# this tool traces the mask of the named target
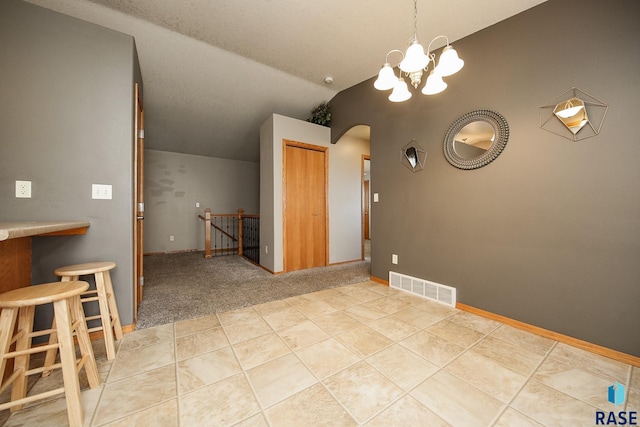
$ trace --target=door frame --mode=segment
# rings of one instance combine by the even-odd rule
[[[371,156],[364,153],[361,157],[361,259],[364,260],[365,258],[365,197],[364,192],[365,190],[364,186],[365,178],[365,161],[371,161]],[[369,217],[371,216],[371,210],[369,205]],[[370,187],[371,179],[369,179],[369,189]],[[371,227],[369,227],[369,233],[371,233]],[[371,205],[370,199],[368,204]]]
[[[288,146],[322,152],[324,153],[324,182],[325,226],[325,255],[324,266],[329,265],[329,214],[328,195],[329,147],[315,145],[307,143],[285,139],[283,139],[282,158],[282,186],[283,232],[283,271],[288,273],[287,264],[287,226],[286,228],[287,220],[286,181],[286,149]]]
[[[143,298],[143,285],[144,281],[143,270],[143,259],[144,213],[144,112],[142,96],[139,84],[135,82],[134,97],[134,171],[133,175],[134,181],[134,201],[133,212],[134,230],[133,234],[134,242],[134,251],[133,268],[134,272],[133,283],[133,299],[134,323],[137,322],[138,310],[140,304]]]

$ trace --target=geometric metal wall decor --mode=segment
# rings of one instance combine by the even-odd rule
[[[403,164],[413,172],[416,172],[424,169],[427,153],[419,144],[417,144],[415,139],[413,139],[401,149],[401,163]]]
[[[602,126],[605,117],[608,110],[608,105],[595,97],[573,86],[572,88],[564,92],[553,99],[539,109],[540,115],[540,127],[545,130],[574,141],[578,141],[598,135]]]

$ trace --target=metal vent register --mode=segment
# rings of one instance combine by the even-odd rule
[[[452,287],[413,277],[390,271],[389,274],[389,281],[390,287],[404,291],[422,297],[441,303],[448,306],[456,307],[456,289]]]

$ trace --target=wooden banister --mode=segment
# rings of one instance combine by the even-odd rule
[[[211,251],[211,209],[206,207],[205,212],[205,258],[212,258]]]
[[[243,221],[242,216],[244,212],[244,210],[242,209],[238,209],[238,255],[242,256],[243,254],[243,225],[242,227]]]
[[[212,243],[212,227],[223,235],[228,237],[233,242],[237,242],[237,247],[215,249],[215,252],[220,252],[237,251],[238,255],[244,255],[243,239],[244,218],[259,219],[260,215],[256,214],[245,214],[243,209],[238,209],[236,214],[212,214],[210,208],[205,208],[205,216],[199,215],[197,216],[205,222],[205,258],[210,258],[213,256]],[[214,223],[213,218],[237,218],[237,233],[235,236],[226,231],[222,228]],[[249,247],[255,249],[252,245]]]

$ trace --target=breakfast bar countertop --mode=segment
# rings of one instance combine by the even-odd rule
[[[78,229],[85,229],[90,226],[90,222],[86,221],[22,221],[18,222],[0,222],[0,241],[11,239],[40,235]]]

